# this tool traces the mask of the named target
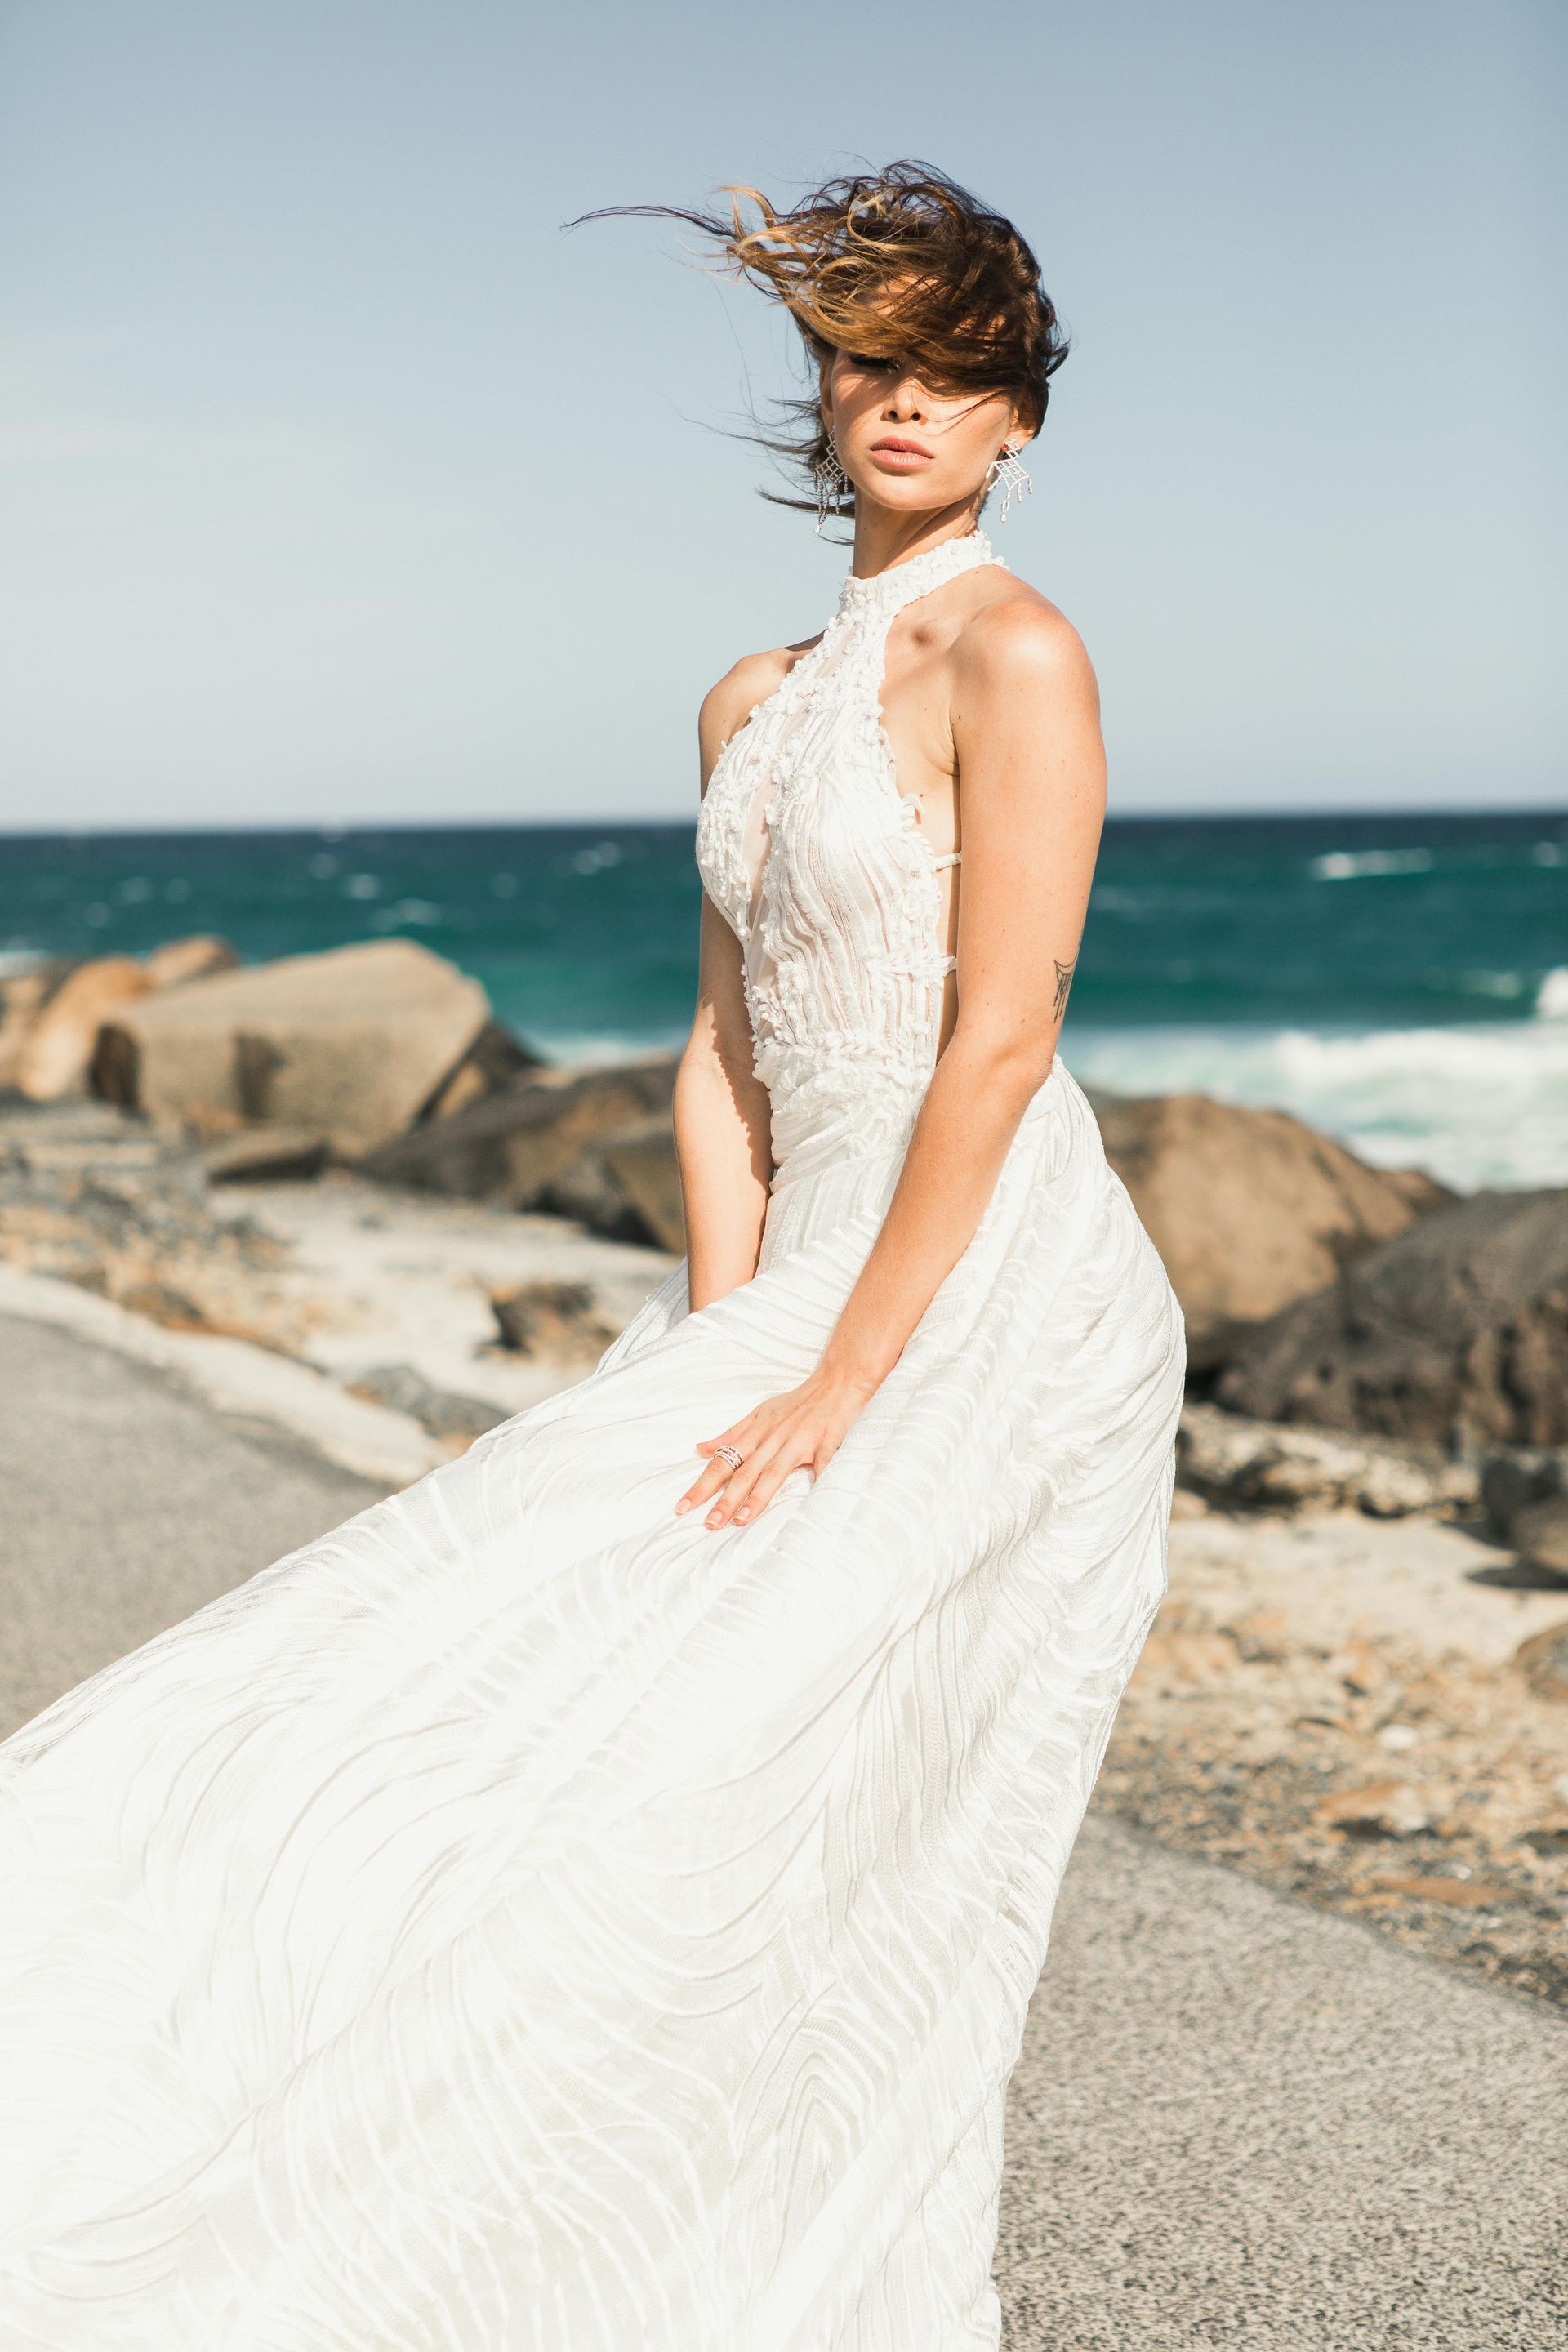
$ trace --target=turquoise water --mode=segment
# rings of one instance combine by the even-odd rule
[[[1123,819],[1108,826],[1064,1050],[1079,1076],[1151,1092],[1190,1084],[1238,1100],[1277,1102],[1342,1134],[1374,1159],[1421,1163],[1459,1183],[1568,1181],[1568,814]],[[502,1018],[552,1055],[597,1057],[679,1040],[690,1013],[699,900],[689,825],[600,825],[0,838],[0,957],[139,950],[182,931],[218,930],[254,961],[395,933],[418,938],[480,979]]]

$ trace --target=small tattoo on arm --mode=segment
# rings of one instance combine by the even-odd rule
[[[1056,985],[1053,1017],[1058,1019],[1064,1014],[1076,966],[1076,960],[1066,964],[1053,958],[1056,975]]]

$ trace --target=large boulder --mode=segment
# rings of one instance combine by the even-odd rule
[[[436,1097],[487,1026],[489,1008],[483,990],[449,963],[412,940],[391,939],[184,982],[127,1005],[100,1033],[92,1076],[99,1093],[159,1123],[211,1139],[257,1120],[321,1135],[342,1158],[357,1159],[400,1136]]]
[[[54,1101],[83,1090],[102,1024],[147,994],[153,985],[145,965],[132,958],[117,956],[89,961],[72,971],[32,1019],[16,1055],[14,1082],[19,1093],[37,1102]]]
[[[16,1090],[19,1066],[26,1045],[37,1020],[73,968],[69,961],[58,960],[36,964],[0,978],[0,1092]]]
[[[231,943],[216,935],[195,935],[162,943],[146,957],[146,967],[151,985],[155,989],[184,984],[237,968],[241,959]]]
[[[1440,1212],[1353,1265],[1321,1293],[1289,1308],[1242,1343],[1215,1391],[1224,1407],[1256,1418],[1380,1434],[1460,1448],[1481,1444],[1553,1447],[1568,1441],[1568,1188],[1530,1192],[1488,1192]]]
[[[668,1117],[657,1117],[633,1124],[606,1137],[600,1152],[611,1180],[623,1191],[639,1222],[660,1245],[679,1256],[686,1248],[683,1195],[671,1122]]]
[[[676,1065],[673,1057],[658,1056],[605,1068],[541,1070],[521,1075],[498,1092],[445,1117],[432,1119],[366,1160],[364,1171],[380,1180],[521,1210],[542,1208],[579,1217],[598,1231],[678,1246],[668,1192],[654,1164],[661,1152],[674,1164],[669,1123]],[[605,1155],[617,1144],[618,1176]]]
[[[1423,1174],[1372,1169],[1339,1143],[1282,1112],[1231,1107],[1194,1093],[1143,1098],[1095,1098],[1107,1153],[1163,1260],[1186,1318],[1189,1366],[1201,1374],[1225,1360],[1241,1334],[1332,1281],[1343,1267],[1455,1197]]]

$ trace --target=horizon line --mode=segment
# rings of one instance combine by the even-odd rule
[[[276,835],[343,839],[356,834],[424,834],[505,831],[690,830],[696,825],[696,811],[681,815],[489,816],[330,820],[237,820],[231,823],[168,821],[137,824],[89,823],[0,827],[0,842],[27,842]],[[1426,821],[1437,818],[1568,820],[1568,799],[1560,804],[1531,802],[1496,806],[1486,803],[1334,804],[1331,806],[1144,808],[1107,810],[1105,824],[1335,821]]]

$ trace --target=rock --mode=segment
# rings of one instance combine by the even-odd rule
[[[453,966],[412,940],[391,939],[197,980],[144,997],[104,1026],[93,1064],[94,1085],[105,1097],[141,1111],[159,1125],[215,1138],[253,1122],[297,1127],[325,1135],[335,1153],[355,1160],[402,1135],[446,1085],[489,1021],[484,992]]]
[[[629,1199],[634,1212],[657,1244],[675,1255],[682,1255],[686,1247],[682,1192],[670,1118],[658,1116],[614,1132],[601,1146],[601,1155],[609,1173]]]
[[[330,1146],[324,1135],[309,1129],[263,1125],[246,1129],[209,1147],[203,1158],[204,1171],[210,1183],[260,1182],[312,1179],[321,1172],[330,1156]]]
[[[1568,1700],[1568,1619],[1526,1639],[1514,1653],[1512,1663],[1537,1696],[1552,1700]]]
[[[584,1150],[542,1189],[530,1205],[553,1215],[569,1219],[608,1239],[647,1244],[654,1239],[622,1185],[616,1181],[600,1150]]]
[[[110,957],[79,964],[68,974],[31,1022],[16,1060],[15,1084],[18,1091],[33,1101],[52,1101],[83,1090],[101,1025],[151,991],[152,984],[145,966],[129,957]]]
[[[426,1116],[431,1118],[447,1118],[507,1086],[525,1072],[544,1067],[542,1058],[494,1020],[488,1022],[468,1053],[431,1103]]]
[[[1359,1839],[1400,1838],[1422,1834],[1432,1828],[1440,1806],[1428,1800],[1421,1790],[1405,1782],[1388,1780],[1331,1794],[1315,1805],[1314,1817],[1320,1824],[1344,1835]]]
[[[1327,1509],[1351,1506],[1381,1518],[1423,1512],[1448,1512],[1475,1502],[1476,1474],[1465,1465],[1359,1444],[1314,1432],[1237,1418],[1213,1405],[1189,1402],[1183,1410],[1177,1438],[1178,1474],[1184,1486],[1232,1507],[1277,1510]]]
[[[154,990],[178,985],[238,968],[240,956],[229,942],[215,935],[197,935],[162,944],[144,960],[150,984]]]
[[[1511,1540],[1515,1518],[1529,1506],[1556,1496],[1568,1496],[1568,1449],[1507,1447],[1488,1454],[1480,1464],[1480,1488],[1482,1503],[1496,1531]]]
[[[1145,1098],[1096,1098],[1107,1153],[1163,1260],[1186,1317],[1189,1367],[1201,1373],[1224,1361],[1240,1334],[1331,1281],[1345,1265],[1405,1230],[1453,1196],[1417,1172],[1374,1171],[1340,1145],[1282,1112],[1233,1108],[1193,1093]]]
[[[1387,1436],[1460,1450],[1480,1441],[1550,1447],[1568,1440],[1568,1188],[1531,1192],[1485,1193],[1434,1214],[1351,1267],[1323,1292],[1288,1308],[1241,1344],[1215,1391],[1222,1404],[1249,1417]]]
[[[1523,1563],[1568,1580],[1568,1496],[1559,1494],[1531,1504],[1514,1515],[1510,1533]]]
[[[1378,1883],[1380,1890],[1455,1907],[1477,1909],[1492,1909],[1526,1903],[1530,1898],[1522,1890],[1482,1884],[1447,1876],[1421,1874],[1397,1877],[1383,1876]]]
[[[395,1365],[374,1368],[348,1385],[350,1393],[409,1415],[435,1437],[470,1442],[510,1417],[506,1410],[481,1400],[435,1387],[409,1365]]]
[[[613,1328],[599,1317],[590,1286],[572,1282],[540,1280],[489,1293],[502,1346],[530,1356],[577,1356],[601,1353],[616,1335]]]
[[[668,1116],[677,1065],[673,1057],[656,1057],[614,1067],[574,1071],[543,1070],[522,1076],[502,1090],[446,1118],[432,1120],[367,1159],[363,1172],[383,1181],[522,1210],[560,1203],[552,1189],[608,1139],[657,1115]],[[594,1177],[605,1212],[628,1213],[630,1202],[603,1169]]]
[[[39,964],[0,980],[0,1090],[15,1090],[18,1067],[26,1041],[39,1013],[74,967],[68,961],[57,961]]]

